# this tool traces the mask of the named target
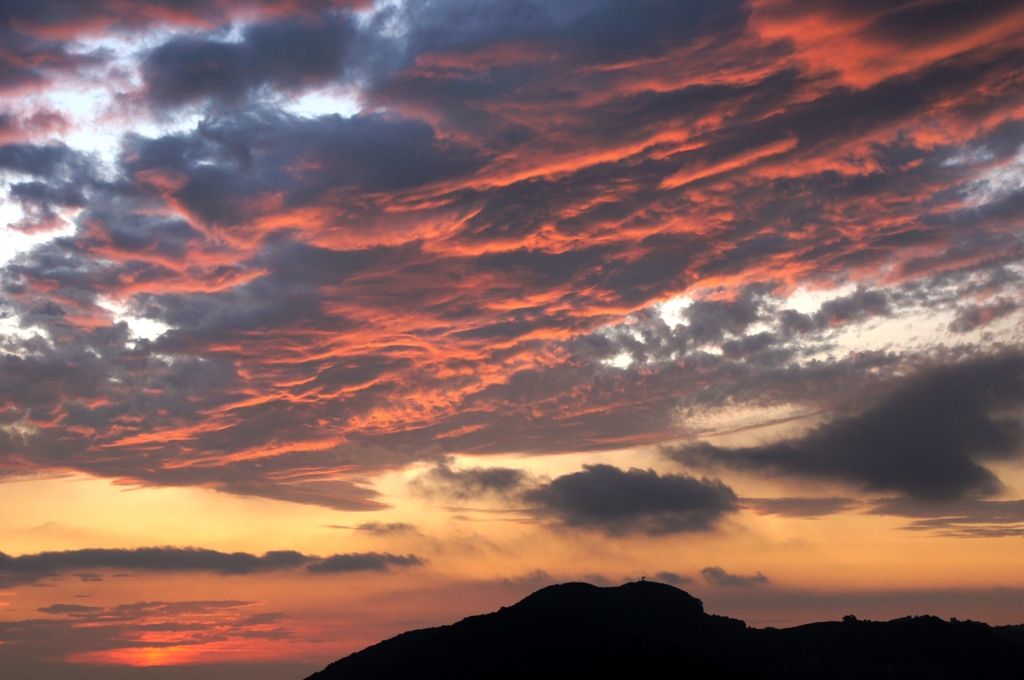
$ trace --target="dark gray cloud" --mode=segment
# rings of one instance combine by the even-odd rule
[[[194,37],[178,37],[157,47],[146,56],[141,65],[147,96],[157,108],[182,105],[207,98],[226,105],[235,102],[264,85],[291,91],[321,84],[340,77],[355,31],[349,15],[328,15],[322,18],[284,19],[271,23],[249,25],[244,29],[240,40],[228,42]]]
[[[889,313],[889,306],[885,293],[882,291],[859,288],[849,296],[838,298],[824,302],[814,316],[815,324],[820,327],[839,325],[861,320],[867,317],[885,315]]]
[[[89,167],[83,156],[63,143],[38,144],[14,143],[0,146],[0,169],[46,179],[63,179],[74,171]]]
[[[410,482],[410,486],[419,493],[464,502],[492,497],[513,508],[521,508],[533,514],[565,526],[600,529],[611,535],[638,533],[655,535],[712,530],[722,517],[737,509],[737,498],[730,488],[718,480],[698,479],[685,475],[660,475],[652,470],[631,469],[627,471],[608,465],[585,465],[582,471],[561,476],[549,481],[535,478],[522,470],[509,468],[473,468],[454,470],[443,461]]]
[[[770,580],[760,572],[753,575],[742,575],[732,574],[720,567],[716,566],[710,566],[701,570],[701,574],[705,581],[712,585],[723,587],[740,587],[744,588],[762,585]]]
[[[345,119],[337,114],[307,119],[268,109],[252,109],[206,120],[194,132],[154,139],[130,138],[123,169],[128,175],[159,184],[164,176],[176,186],[169,194],[181,207],[203,223],[224,227],[237,226],[261,216],[267,196],[279,194],[281,210],[316,205],[337,210],[337,221],[344,224],[357,217],[374,217],[369,204],[362,210],[345,200],[351,192],[378,192],[408,189],[470,173],[481,166],[484,160],[478,150],[454,140],[440,138],[436,130],[424,122],[368,112]],[[146,183],[139,182],[138,190],[146,191]]]
[[[673,474],[660,475],[652,470],[632,469],[625,471],[609,465],[585,465],[583,471],[562,476],[524,492],[523,497],[526,502],[536,505],[540,514],[552,517],[569,526],[599,528],[610,534],[644,533],[654,535],[711,530],[722,517],[736,509],[738,500],[732,490],[720,481]]]
[[[688,445],[668,452],[672,458],[689,465],[719,465],[739,469],[833,479],[854,483],[872,491],[898,491],[917,498],[945,499],[994,494],[1002,487],[995,475],[981,464],[987,461],[1007,460],[1023,455],[1024,434],[1018,412],[1024,401],[1024,357],[1015,353],[1002,356],[987,357],[929,370],[906,380],[880,403],[856,416],[840,417],[795,440],[757,447],[726,449],[708,444]]]
[[[646,3],[641,10],[631,2],[600,0],[446,0],[428,3],[405,3],[381,8],[360,33],[353,66],[361,78],[369,81],[377,94],[390,97],[396,88],[420,90],[415,80],[404,77],[402,73],[417,63],[417,58],[437,54],[471,54],[475,50],[502,43],[528,45],[539,52],[547,52],[556,46],[575,59],[594,63],[611,62],[640,54],[660,54],[684,41],[719,30],[740,26],[745,16],[739,1],[674,3],[661,0]],[[475,100],[485,90],[494,95],[515,85],[514,79],[501,83],[482,83],[452,88],[451,94]],[[465,123],[474,117],[454,95],[447,103]],[[419,90],[405,97],[411,99],[426,94]],[[438,87],[443,94],[447,87]]]
[[[131,549],[89,549],[49,552],[12,556],[0,553],[0,575],[8,579],[32,582],[42,578],[74,570],[104,568],[149,571],[205,571],[218,573],[243,575],[298,567],[317,559],[294,551],[269,552],[262,556],[242,552],[226,553],[207,549],[159,547]]]
[[[385,553],[352,553],[335,555],[323,558],[292,551],[270,551],[261,556],[242,552],[229,553],[199,548],[154,547],[130,549],[88,549],[45,552],[15,556],[0,553],[0,578],[8,584],[33,583],[46,578],[81,569],[116,569],[158,572],[210,572],[227,575],[247,575],[303,567],[314,573],[328,573],[369,570],[385,571],[391,566],[414,566],[422,564],[422,560],[414,555],[396,556]]]
[[[14,175],[9,187],[9,197],[19,203],[26,216],[10,226],[29,231],[40,228],[52,228],[65,225],[58,223],[57,211],[63,208],[80,208],[88,203],[90,193],[98,183],[92,159],[87,155],[74,150],[62,143],[35,144],[15,143],[0,146],[0,176],[6,171]]]

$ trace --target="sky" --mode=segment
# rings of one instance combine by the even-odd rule
[[[1024,621],[1024,5],[1007,0],[1,0],[0,30],[0,664],[24,678],[300,678],[337,658],[397,633],[498,609],[547,584],[575,580],[610,586],[643,577],[678,585],[703,600],[707,611],[779,627],[852,615],[878,619],[925,613],[1005,624]]]

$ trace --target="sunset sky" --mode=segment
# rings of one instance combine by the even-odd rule
[[[578,580],[609,586],[644,577],[684,587],[713,612],[780,627],[853,614],[882,620],[914,613],[1024,624],[1024,2],[1009,0],[55,0],[0,0],[0,663],[20,678],[298,679],[344,655],[397,633],[498,609],[549,583]]]

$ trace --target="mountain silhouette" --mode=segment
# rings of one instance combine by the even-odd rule
[[[570,583],[543,588],[514,605],[489,614],[469,617],[455,624],[407,632],[336,661],[307,680],[489,679],[534,678],[677,678],[681,680],[780,680],[869,679],[1018,680],[1024,677],[1024,626],[993,627],[979,622],[946,621],[932,616],[908,617],[886,622],[862,621],[848,615],[842,622],[815,623],[786,629],[751,629],[741,620],[706,614],[700,600],[670,585],[642,580],[607,589],[583,583]]]

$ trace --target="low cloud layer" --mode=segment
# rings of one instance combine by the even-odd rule
[[[307,555],[294,551],[272,551],[260,556],[244,552],[226,553],[213,550],[193,548],[154,547],[131,549],[89,549],[45,552],[15,556],[0,553],[0,581],[8,584],[29,583],[75,571],[93,569],[108,569],[151,572],[207,572],[225,575],[248,575],[304,567],[309,573],[335,573],[359,571],[386,571],[393,566],[402,567],[423,565],[423,560],[414,555],[402,556],[376,552],[338,554],[327,557]]]
[[[855,416],[840,417],[795,440],[756,447],[728,449],[707,444],[691,445],[669,451],[668,455],[685,465],[719,466],[778,474],[844,481],[872,491],[898,491],[915,498],[940,500],[993,495],[1001,489],[1000,481],[983,463],[1024,457],[1024,433],[1019,414],[1024,402],[1024,356],[1012,354],[1004,356],[971,360],[956,365],[927,370],[905,381],[880,403]]]

